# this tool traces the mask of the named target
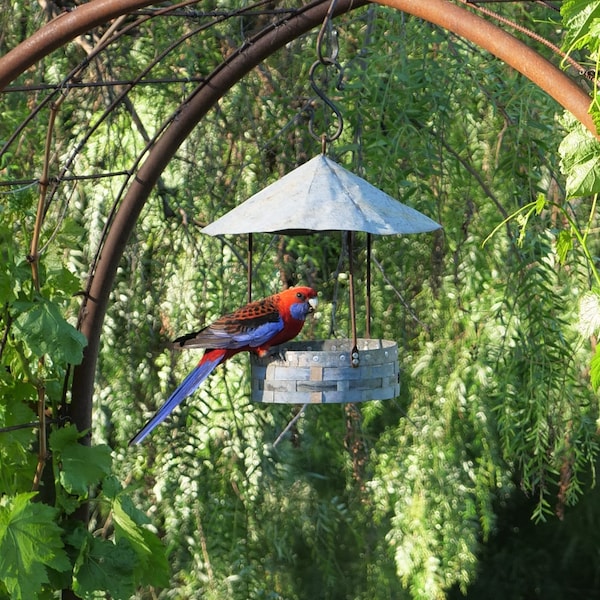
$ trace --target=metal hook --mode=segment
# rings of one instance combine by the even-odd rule
[[[329,7],[317,37],[317,60],[311,66],[309,73],[310,84],[319,99],[329,108],[337,120],[337,128],[331,136],[326,133],[319,134],[315,130],[314,122],[315,114],[314,109],[310,108],[309,131],[313,138],[321,141],[324,149],[326,143],[331,142],[339,138],[343,130],[343,118],[341,112],[335,104],[326,94],[316,81],[316,72],[318,67],[322,66],[326,69],[334,66],[338,74],[334,89],[343,90],[343,78],[344,72],[342,67],[337,60],[339,52],[339,46],[337,33],[332,26],[332,19],[336,4],[336,0],[331,0]],[[327,37],[329,43],[329,55],[325,54],[324,48]]]
[[[332,62],[336,62],[339,52],[339,45],[336,31],[332,28],[332,20],[333,14],[337,0],[332,0],[329,7],[317,37],[317,54],[319,61],[323,64],[332,64]],[[331,48],[331,52],[329,56],[325,56],[323,52],[323,47],[325,36],[328,32]]]
[[[330,109],[337,119],[337,127],[335,131],[332,135],[316,133],[314,124],[315,110],[311,108],[309,122],[309,131],[316,140],[321,140],[324,135],[328,143],[333,141],[339,138],[343,130],[343,119],[341,111],[336,105],[325,93],[318,85],[315,80],[315,72],[318,67],[327,64],[317,60],[310,66],[309,75],[311,86],[314,91],[324,104]],[[336,89],[341,89],[341,82],[343,75],[343,71],[340,65],[334,62],[328,63],[338,68],[339,74]]]

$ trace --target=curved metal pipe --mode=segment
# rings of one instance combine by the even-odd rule
[[[53,51],[82,34],[117,17],[149,5],[156,4],[156,0],[94,0],[75,7],[72,11],[64,13],[53,19],[9,52],[0,58],[0,92],[20,74]]]
[[[373,0],[376,2],[411,14],[437,25],[471,41],[499,58],[531,80],[577,118],[596,138],[600,139],[598,132],[589,111],[591,100],[588,94],[563,72],[531,48],[507,32],[466,9],[445,0]]]

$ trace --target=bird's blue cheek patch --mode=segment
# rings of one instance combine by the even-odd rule
[[[304,321],[308,312],[306,303],[295,303],[290,306],[290,312],[291,316],[295,319]]]

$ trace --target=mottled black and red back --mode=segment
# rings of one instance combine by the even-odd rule
[[[296,336],[301,329],[306,315],[313,311],[316,304],[316,293],[312,288],[300,287],[289,289],[275,295],[248,304],[231,313],[224,315],[206,327],[196,332],[185,335],[175,340],[174,345],[179,348],[192,348],[246,350],[257,350],[261,353],[275,343],[282,343]]]

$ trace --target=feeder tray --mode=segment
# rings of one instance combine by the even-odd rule
[[[252,381],[252,400],[256,402],[293,404],[320,403],[352,403],[373,400],[385,400],[397,397],[400,391],[397,343],[392,341],[373,339],[357,339],[357,345],[360,355],[359,367],[351,366],[350,354],[353,343],[348,339],[332,339],[319,341],[291,342],[279,348],[284,360],[275,355],[260,358],[251,353]]]

